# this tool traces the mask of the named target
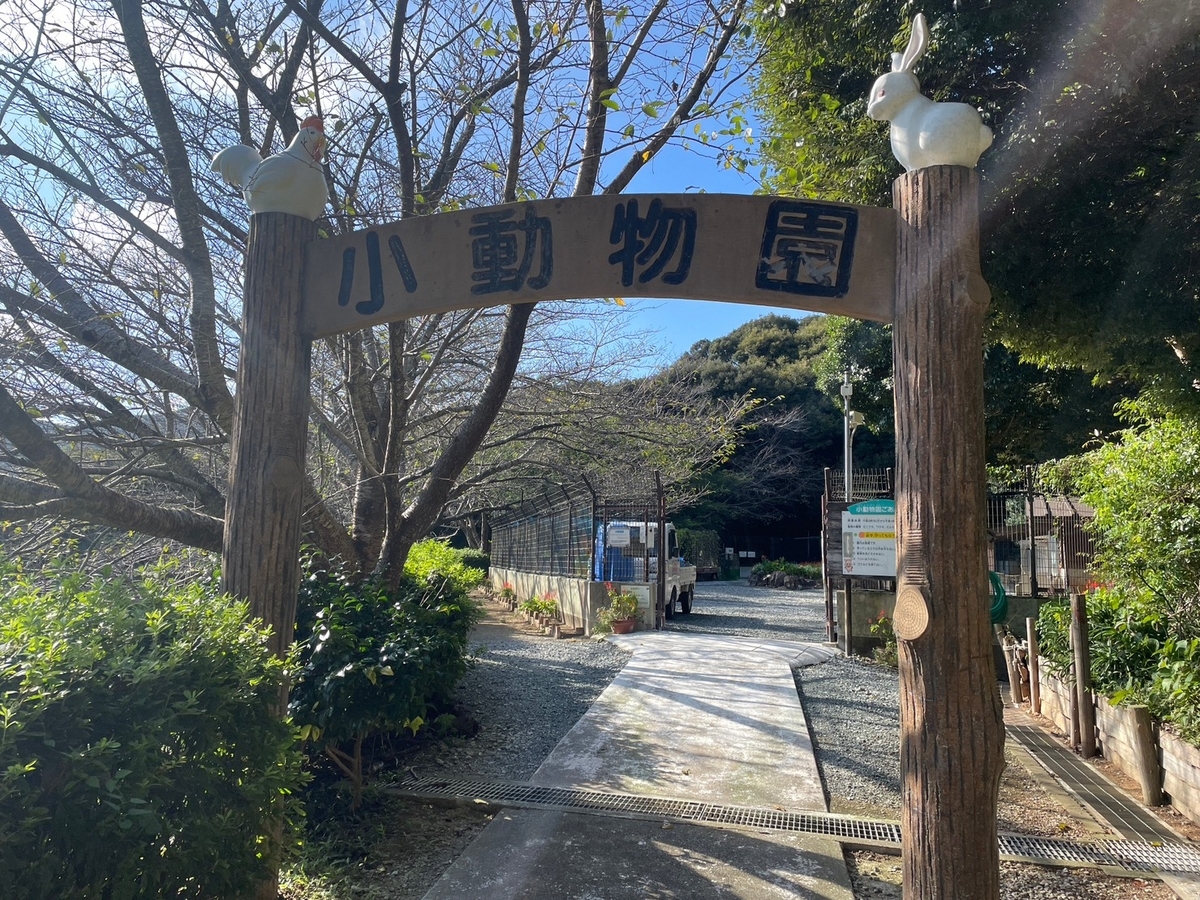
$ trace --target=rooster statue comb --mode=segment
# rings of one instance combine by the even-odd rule
[[[242,189],[244,197],[252,213],[284,212],[314,221],[321,215],[328,200],[328,191],[322,164],[326,140],[322,120],[315,115],[302,120],[300,129],[286,149],[265,159],[252,147],[242,144],[226,148],[215,155],[212,162],[212,170],[219,173],[226,182]]]

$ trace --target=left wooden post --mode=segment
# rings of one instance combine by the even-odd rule
[[[222,590],[249,601],[251,616],[260,618],[273,629],[271,648],[282,657],[292,642],[296,601],[300,578],[299,553],[310,381],[311,342],[300,331],[305,246],[317,237],[316,222],[285,213],[256,213],[251,219],[245,266],[242,333],[222,559]]]
[[[300,333],[305,247],[318,236],[315,222],[291,214],[272,212],[252,215],[245,259],[242,330],[222,558],[222,591],[249,601],[251,615],[272,627],[271,650],[282,658],[292,643],[300,572],[299,556],[310,378],[311,341]],[[257,887],[256,900],[273,900],[278,894],[278,867],[282,821],[280,817],[271,829],[270,876]],[[277,715],[286,714],[287,686],[278,697]]]

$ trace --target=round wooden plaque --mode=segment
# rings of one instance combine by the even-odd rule
[[[908,641],[916,640],[924,634],[929,624],[929,607],[924,593],[920,588],[909,586],[901,590],[897,598],[893,618],[893,629],[898,638]]]

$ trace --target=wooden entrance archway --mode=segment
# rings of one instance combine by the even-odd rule
[[[279,212],[253,215],[247,256],[242,345],[222,565],[224,590],[250,600],[252,612],[274,626],[279,653],[290,643],[300,573],[298,563],[308,397],[309,349],[313,338],[425,313],[575,297],[622,296],[709,299],[780,306],[893,322],[896,409],[898,607],[912,612],[911,621],[897,621],[901,667],[901,756],[905,885],[917,897],[938,897],[954,886],[971,885],[974,897],[999,896],[995,811],[1003,754],[1003,734],[992,660],[986,589],[982,335],[988,292],[978,271],[978,178],[962,166],[936,166],[904,174],[894,184],[894,211],[779,198],[711,195],[608,196],[539,201],[419,218],[318,242],[315,223]]]

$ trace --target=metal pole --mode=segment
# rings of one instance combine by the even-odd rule
[[[850,381],[850,370],[846,369],[840,391],[844,401],[844,471],[845,499],[848,504],[852,502],[852,436],[850,403],[853,392],[853,386]]]

